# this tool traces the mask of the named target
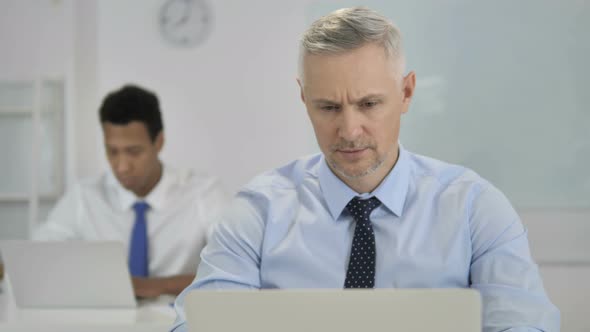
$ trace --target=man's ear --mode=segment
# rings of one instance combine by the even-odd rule
[[[156,145],[156,149],[158,152],[158,154],[161,150],[163,146],[164,142],[164,134],[163,130],[159,132],[155,139],[155,140],[154,144]]]
[[[416,76],[414,71],[412,71],[409,73],[404,77],[402,82],[403,86],[403,103],[408,105],[410,102],[414,94],[416,83]]]
[[[301,78],[298,78],[296,79],[298,84],[300,88],[300,97],[303,103],[305,104],[305,98],[303,90],[303,85],[300,79]]]
[[[409,109],[410,103],[414,94],[416,82],[416,74],[412,71],[402,78],[402,83],[401,81],[402,89],[402,105],[401,114],[407,113]]]

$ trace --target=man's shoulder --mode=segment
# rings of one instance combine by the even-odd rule
[[[317,179],[318,166],[322,159],[322,154],[313,154],[292,161],[282,166],[260,174],[254,178],[243,187],[241,191],[250,192],[256,192],[272,194],[274,192],[297,190],[305,181]]]
[[[114,179],[111,179],[111,175],[106,172],[99,175],[85,177],[79,180],[72,185],[69,191],[79,193],[77,194],[92,193],[102,191],[111,185]]]
[[[481,189],[491,185],[489,182],[472,169],[458,164],[455,164],[419,154],[409,152],[409,157],[412,167],[413,174],[417,181],[434,181],[440,186],[445,188],[462,187],[477,187]]]
[[[221,190],[223,186],[219,177],[207,173],[196,171],[195,169],[187,168],[173,168],[169,167],[167,171],[169,176],[167,187],[172,188],[176,191],[183,192],[187,194],[192,193],[210,192],[212,190],[219,189]]]
[[[106,172],[100,175],[85,177],[80,179],[69,185],[62,196],[59,201],[62,205],[65,204],[71,208],[75,206],[80,208],[86,205],[86,202],[90,202],[95,205],[102,201],[106,202],[106,198],[109,186],[109,176]]]
[[[174,169],[174,176],[176,183],[181,185],[192,186],[197,186],[205,184],[214,183],[219,181],[219,177],[206,173],[197,171],[188,167],[183,169]]]

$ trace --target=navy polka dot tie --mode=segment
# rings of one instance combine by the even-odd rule
[[[370,219],[370,213],[382,203],[375,197],[365,200],[355,197],[348,203],[346,207],[353,217],[356,223],[349,263],[345,281],[344,288],[373,288],[375,280],[375,238],[373,228]]]

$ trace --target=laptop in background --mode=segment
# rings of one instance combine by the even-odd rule
[[[9,281],[7,287],[11,287],[13,296],[18,307],[25,308],[135,308],[136,304],[126,260],[127,256],[122,244],[117,242],[93,242],[81,241],[43,242],[20,240],[0,241],[0,253],[4,262],[4,269]]]
[[[377,332],[405,331],[420,332],[444,331],[463,332],[481,332],[481,302],[479,292],[471,289],[388,289],[358,290],[272,290],[250,291],[192,291],[186,296],[185,310],[189,332],[221,332],[246,331],[269,332],[323,332],[327,331],[350,332],[366,331]]]

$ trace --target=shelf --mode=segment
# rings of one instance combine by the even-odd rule
[[[28,202],[30,199],[29,195],[24,193],[0,193],[0,203],[21,202]],[[60,195],[52,194],[41,194],[38,198],[42,201],[52,200],[56,200],[60,198]]]
[[[0,110],[29,109],[33,108],[33,102],[35,99],[35,85],[34,81],[0,81]]]
[[[35,79],[23,80],[0,81],[0,152],[11,157],[10,163],[0,163],[0,174],[12,174],[0,180],[0,238],[28,238],[31,230],[42,220],[46,218],[49,212],[62,195],[65,158],[64,144],[65,112],[66,104],[64,79],[57,80],[40,77]]]
[[[32,117],[33,112],[33,108],[18,107],[14,107],[0,106],[0,116],[5,115],[31,115]]]

